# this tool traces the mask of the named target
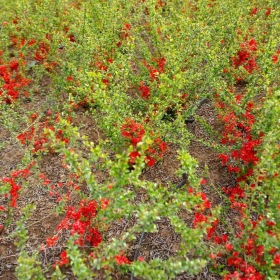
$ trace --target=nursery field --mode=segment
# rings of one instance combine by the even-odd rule
[[[82,279],[98,279],[129,280],[161,279],[192,280],[280,280],[280,175],[280,8],[278,0],[129,0],[0,0],[0,280]]]

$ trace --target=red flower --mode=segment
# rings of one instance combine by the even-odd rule
[[[269,16],[271,13],[271,8],[267,8],[267,9],[265,13],[266,16]]]
[[[136,161],[137,158],[141,156],[141,155],[138,151],[134,151],[130,153],[129,158],[129,163],[132,165],[134,165]]]
[[[251,51],[256,51],[257,49],[257,43],[255,39],[253,37],[248,43],[248,49]]]
[[[102,71],[107,71],[108,68],[103,62],[97,61],[95,63],[96,68]]]
[[[67,265],[69,262],[68,258],[67,253],[66,251],[62,251],[60,255],[60,260],[57,260],[55,263],[55,265],[63,266],[61,265]]]
[[[111,65],[113,62],[113,58],[108,58],[107,60]]]
[[[115,257],[116,262],[120,265],[126,264],[130,264],[130,262],[124,255],[122,251],[121,254],[116,256]]]
[[[193,188],[191,187],[188,188],[188,193],[191,194],[193,193]]]
[[[17,71],[19,66],[19,65],[18,61],[11,61],[9,67],[10,65],[10,69],[13,71]]]
[[[31,120],[35,120],[38,116],[37,113],[34,113],[30,116]]]
[[[251,10],[251,15],[255,15],[257,13],[258,9],[259,8],[255,7]]]
[[[24,168],[24,169],[17,170],[11,173],[11,176],[15,178],[16,178],[20,177],[25,178],[30,175],[30,170],[28,168]]]
[[[145,156],[147,157],[145,159],[149,167],[151,167],[155,164],[156,160],[153,158],[149,156]]]
[[[140,88],[140,90],[142,94],[142,98],[148,100],[149,100],[150,96],[150,88],[143,83],[143,81],[141,81]]]
[[[200,182],[201,186],[202,185],[208,184],[207,183],[206,179],[203,178]]]
[[[203,222],[207,221],[207,217],[200,213],[196,213],[195,216],[193,223],[194,224],[194,228],[196,228],[198,224],[202,223]]]
[[[124,26],[124,27],[126,30],[130,30],[131,29],[131,25],[129,23],[125,23]]]
[[[245,50],[240,50],[242,51],[238,51],[238,60],[235,56],[233,59],[233,63],[235,67],[237,67],[241,65],[245,62],[247,61],[250,56],[250,53],[249,52]]]
[[[158,62],[158,68],[160,73],[163,73],[164,71],[165,66],[166,62],[166,59],[164,57],[160,57],[162,58],[158,59],[157,64]]]
[[[229,251],[233,250],[234,248],[232,244],[231,243],[227,243],[225,246],[226,250]]]
[[[275,265],[280,265],[280,254],[277,253],[274,255],[273,262]]]
[[[109,200],[105,198],[101,198],[100,201],[100,205],[102,209],[106,209],[108,207],[110,200]]]
[[[248,60],[248,61],[246,65],[244,65],[244,67],[247,71],[248,72],[251,74],[253,71],[254,70],[258,67],[257,66],[255,59],[252,59]]]
[[[97,247],[102,241],[102,236],[100,232],[99,232],[97,228],[91,228],[90,230],[89,228],[88,234],[86,236],[86,240],[90,242],[93,245],[91,246]]]
[[[102,83],[105,85],[107,86],[105,87],[109,87],[110,83],[109,79],[102,79]]]
[[[21,188],[21,186],[16,184],[15,180],[12,178],[2,178],[2,182],[7,183],[9,183],[11,187],[10,191],[9,191],[11,199],[10,206],[15,208],[16,206],[19,195],[19,192]]]
[[[232,274],[228,274],[222,279],[225,280],[240,280],[242,279],[240,274],[238,274],[240,273],[236,271]]]
[[[92,200],[88,201],[86,200],[82,200],[77,211],[74,207],[68,207],[66,214],[66,218],[61,222],[57,228],[57,230],[64,229],[70,229],[71,235],[78,234],[80,237],[76,240],[76,244],[82,246],[84,243],[84,239],[92,244],[92,246],[98,246],[101,241],[102,241],[102,237],[97,228],[93,227],[94,217],[95,219],[96,213],[97,203]]]
[[[243,262],[244,262],[242,258],[238,257],[238,252],[236,257],[234,253],[232,254],[235,256],[228,258],[227,263],[229,265],[233,266],[237,268],[239,268]]]
[[[36,44],[36,40],[32,38],[28,41],[28,46],[32,46],[32,45]]]
[[[256,253],[258,256],[262,256],[264,253],[264,246],[262,245],[260,245],[255,248]]]
[[[75,42],[76,40],[74,35],[72,34],[70,34],[69,37],[70,42]]]
[[[160,150],[160,155],[158,156],[163,157],[163,155],[166,151],[167,147],[167,144],[163,141],[162,141],[160,137],[159,137],[155,139],[155,143],[156,145]]]
[[[43,42],[41,43],[40,43],[39,47],[36,51],[35,54],[34,59],[40,62],[42,62],[46,59],[49,52],[50,48],[48,44],[44,42]]]
[[[47,241],[47,247],[53,247],[56,243],[59,237],[58,236],[54,236],[54,237],[47,238],[46,243]]]
[[[212,253],[211,253],[209,257],[212,259],[216,259],[217,257],[217,255]]]
[[[268,221],[267,220],[266,225],[272,227],[276,225],[276,223],[272,221]]]
[[[278,61],[278,55],[272,55],[272,62],[276,64]]]
[[[217,221],[216,219],[215,221],[211,223],[211,227],[207,229],[207,239],[210,240],[213,236],[216,230],[219,223],[218,219]]]
[[[219,154],[218,157],[218,158],[222,160],[222,165],[227,165],[225,164],[229,161],[229,157],[227,155],[223,154]]]
[[[140,124],[135,122],[135,121],[130,119],[126,119],[126,123],[121,127],[121,132],[122,136],[130,140],[132,145],[135,146],[141,141],[145,133],[144,127]]]
[[[233,172],[237,173],[241,170],[236,166],[228,165],[227,167],[229,172]]]

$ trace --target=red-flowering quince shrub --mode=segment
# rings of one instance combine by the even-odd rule
[[[15,272],[13,265],[8,273],[15,273],[18,279],[62,279],[66,278],[89,279],[135,278],[152,279],[201,278],[202,274],[210,278],[232,279],[278,279],[280,258],[279,245],[279,164],[279,95],[279,11],[277,1],[224,1],[144,1],[100,1],[22,1],[10,0],[1,6],[0,75],[0,153],[4,160],[10,155],[17,160],[8,159],[1,168],[0,193],[0,240],[5,247],[12,239],[18,250],[4,258],[17,258]],[[25,206],[26,193],[41,188],[49,195],[41,200],[49,200],[57,217],[40,245],[36,248],[33,226],[48,219],[40,212],[43,220],[32,222],[44,204],[37,200]],[[160,247],[160,254],[155,254],[149,237],[161,237],[161,224],[167,224],[174,239],[168,239],[168,257]],[[46,162],[56,166],[61,163],[63,174],[58,180],[55,173],[48,177],[41,167]],[[21,164],[18,156],[19,152],[23,154]],[[178,174],[178,184],[173,183]]]
[[[137,158],[141,156],[141,153],[137,149],[137,143],[141,142],[146,132],[143,125],[140,124],[131,119],[126,119],[126,123],[121,126],[121,133],[124,138],[133,146],[133,151],[129,155],[129,163],[132,167],[135,163]],[[155,164],[158,159],[162,158],[167,148],[167,144],[158,137],[153,140],[151,145],[148,145],[147,149],[144,152],[145,157],[145,161],[150,168]]]

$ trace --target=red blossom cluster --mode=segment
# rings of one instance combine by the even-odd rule
[[[95,56],[94,61],[95,59],[94,66],[95,68],[100,71],[106,74],[106,76],[100,81],[107,87],[109,87],[110,83],[110,79],[111,80],[113,76],[112,74],[107,72],[108,70],[109,65],[113,63],[114,61],[113,56],[112,58],[112,53],[114,53],[114,51],[113,49],[111,53],[105,52],[101,55]]]
[[[251,16],[253,16],[257,14],[259,10],[258,7],[254,7],[254,9],[253,7],[250,13]],[[271,8],[269,7],[267,8],[266,9],[264,14],[266,15],[264,16],[269,16],[271,13]]]
[[[227,154],[219,154],[218,156],[224,166],[231,172],[236,173],[236,178],[237,184],[233,187],[224,187],[223,189],[230,199],[231,208],[235,210],[237,215],[240,215],[240,222],[237,224],[239,232],[237,233],[237,237],[240,241],[238,247],[235,248],[228,240],[224,240],[226,250],[231,253],[227,258],[227,265],[233,268],[235,271],[226,275],[224,279],[264,279],[264,277],[251,262],[252,260],[260,265],[266,264],[264,256],[268,249],[264,247],[264,244],[260,244],[257,233],[251,233],[258,227],[262,228],[265,223],[267,227],[266,233],[275,237],[275,223],[268,221],[264,221],[268,218],[260,217],[256,220],[252,220],[247,214],[248,205],[246,201],[247,195],[246,189],[242,186],[248,183],[254,174],[254,166],[256,166],[259,160],[257,153],[262,143],[263,133],[255,136],[253,129],[255,118],[253,110],[255,105],[251,102],[247,102],[243,114],[238,114],[231,110],[220,101],[218,99],[217,106],[223,114],[219,116],[224,124],[221,143],[230,147],[238,145],[238,149],[234,148]],[[216,221],[208,231],[208,239],[213,237],[218,224]],[[243,219],[247,221],[251,221],[252,228],[249,233],[244,224]],[[277,250],[269,252],[272,256],[275,265],[277,262]],[[236,105],[240,103],[244,96],[241,94],[236,94]],[[255,43],[253,41],[250,47],[253,52],[256,48]],[[257,185],[249,183],[248,187],[254,189]],[[265,177],[259,176],[257,181],[261,182]],[[214,236],[214,241],[216,244],[218,240]],[[233,93],[233,89],[229,92]],[[242,253],[238,252],[239,249]],[[250,261],[247,260],[249,257]]]
[[[58,265],[59,266],[65,265],[69,264],[69,260],[67,254],[67,252],[66,251],[62,251],[60,255],[60,259],[55,261],[54,266]]]
[[[121,126],[121,132],[122,136],[130,141],[133,146],[136,146],[142,139],[145,133],[145,129],[144,129],[143,125],[140,124],[131,119],[127,119],[124,121],[126,121],[124,125]]]
[[[2,82],[0,88],[0,96],[4,96],[4,101],[7,103],[11,103],[19,97],[22,90],[24,95],[29,96],[28,92],[23,90],[23,88],[30,84],[31,80],[26,78],[23,73],[25,69],[24,68],[27,63],[22,52],[19,52],[19,59],[11,58],[10,61],[6,62],[1,58],[2,52],[0,49],[0,82]],[[51,38],[50,34],[46,34],[46,40],[39,43],[34,39],[32,38],[27,41],[26,39],[22,38],[11,37],[12,47],[18,49],[19,51],[24,47],[31,47],[37,44],[38,46],[34,53],[33,58],[37,61],[44,64],[47,71],[52,71],[57,62],[47,62],[46,60],[50,50],[50,44],[49,42]]]
[[[276,52],[276,53],[272,55],[272,62],[276,64],[277,62],[278,64],[280,52],[280,47]]]
[[[57,199],[57,202],[60,202],[62,200],[66,201],[65,202],[70,200],[70,197],[74,189],[75,192],[76,191],[80,189],[79,185],[78,185],[72,180],[71,180],[65,184],[66,183],[60,182],[55,183],[57,184],[51,184],[51,180],[46,177],[45,174],[41,173],[40,172],[39,177],[42,181],[42,185],[45,186],[49,186],[49,196],[50,196]],[[68,192],[62,196],[61,197],[61,193],[59,190],[64,187],[68,188]],[[70,173],[70,178],[73,178],[73,175],[71,174]],[[68,167],[61,165],[66,168]],[[74,177],[76,180],[77,178],[78,177]]]
[[[51,42],[52,36],[48,34],[45,35],[46,40],[39,42],[38,41],[38,46],[34,54],[34,60],[35,60],[44,65],[45,69],[49,72],[52,72],[55,67],[57,64],[57,62],[55,61],[48,61],[48,57],[51,47]]]
[[[127,23],[125,23],[123,28],[122,28],[120,37],[121,39],[125,39],[125,38],[129,37],[129,32],[131,29],[131,24]]]
[[[120,31],[120,41],[116,43],[116,46],[119,47],[123,44],[121,43],[130,36],[131,24],[127,23],[126,24],[125,22],[123,27]]]
[[[47,134],[45,131],[47,130],[55,131],[55,134],[57,139],[68,144],[69,140],[66,136],[65,138],[63,131],[59,128],[56,132],[55,128],[51,123],[51,118],[47,117],[45,121],[44,122],[40,122],[38,126],[31,126],[25,131],[21,133],[17,136],[17,139],[24,145],[29,144],[27,143],[32,142],[33,146],[33,148],[32,152],[35,153],[44,150],[44,145],[48,143],[49,141]],[[35,118],[37,118],[37,113],[36,115],[32,114],[30,118],[33,122]],[[59,120],[59,115],[58,113],[55,117],[55,121],[58,122]],[[47,112],[48,116],[52,114],[51,112]]]
[[[93,200],[85,200],[87,199],[81,201],[78,209],[77,210],[72,206],[68,207],[65,219],[61,222],[57,228],[57,230],[70,230],[71,235],[77,235],[80,237],[75,241],[79,246],[83,246],[85,241],[89,242],[94,247],[98,246],[102,241],[102,235],[94,225],[94,221],[96,216],[97,210],[97,203]]]
[[[259,273],[254,266],[246,262],[244,256],[245,255],[255,259],[255,262],[261,265],[265,264],[264,256],[265,248],[263,244],[258,244],[256,235],[251,234],[248,239],[244,242],[242,246],[243,250],[244,250],[242,254],[234,250],[234,247],[230,244],[226,245],[227,250],[231,252],[231,256],[227,260],[227,265],[231,266],[238,270],[231,274],[227,274],[224,279],[253,279],[255,280],[260,279],[264,279],[264,276]],[[275,262],[275,257],[277,258],[277,253],[274,256],[274,264],[277,265],[277,260]],[[274,254],[276,250],[271,250],[270,254]]]
[[[34,57],[35,60],[39,62],[43,62],[47,57],[48,54],[50,50],[50,47],[48,43],[46,42],[41,42],[39,45],[39,46],[35,52]]]
[[[148,70],[150,75],[150,78],[151,82],[155,81],[162,72],[163,74],[165,70],[166,60],[164,57],[162,57],[158,59],[154,59],[156,63],[156,66],[152,65],[151,65],[146,61],[144,61],[144,64]]]
[[[33,56],[33,59],[41,64],[43,64],[45,68],[48,72],[52,72],[54,68],[57,64],[57,62],[53,61],[52,62],[48,61],[48,57],[51,47],[51,42],[52,36],[49,34],[45,34],[45,39],[40,42],[32,38],[27,41],[23,38],[13,38],[14,46],[20,49],[24,46],[30,47],[32,52],[34,52],[32,56]],[[33,45],[35,49],[31,48]]]
[[[9,183],[11,187],[10,190],[10,197],[11,199],[10,206],[15,208],[17,205],[17,201],[19,196],[19,192],[21,188],[21,186],[17,184],[14,178],[2,178],[2,182],[7,183]]]
[[[23,46],[27,46],[30,47],[37,44],[38,46],[36,50],[35,48],[35,52],[33,56],[34,59],[39,62],[42,63],[46,60],[50,50],[50,45],[49,41],[51,40],[51,36],[48,34],[45,35],[46,41],[38,42],[33,38],[32,38],[27,41],[23,38],[18,38],[14,37],[12,38],[13,46],[13,47],[17,47],[19,49],[23,47]]]
[[[197,228],[197,226],[204,222],[206,222],[208,220],[206,216],[203,214],[199,212],[197,213],[195,213],[193,224],[194,228]]]
[[[141,94],[143,99],[148,100],[149,100],[150,96],[150,88],[147,86],[145,84],[142,80],[140,84],[140,88]]]
[[[236,68],[243,66],[246,71],[250,74],[252,74],[253,70],[257,69],[257,65],[256,60],[257,56],[256,54],[257,48],[257,44],[256,40],[253,38],[248,41],[246,41],[240,44],[240,49],[237,54],[237,56],[233,57],[232,60],[233,66]]]
[[[96,61],[95,64],[95,66],[98,70],[103,71],[107,71],[108,69],[108,67],[105,62],[98,60],[100,61]]]
[[[59,238],[60,237],[56,235],[52,237],[50,237],[46,239],[47,247],[51,247],[55,246],[55,245],[57,242]]]
[[[243,261],[243,259],[238,256],[238,252],[236,252],[237,254],[237,256],[232,257],[228,263],[228,264],[237,268],[241,270],[241,272],[235,271],[231,274],[232,273],[227,274],[223,279],[224,280],[249,280],[247,279],[254,280],[262,280],[264,279],[264,275],[263,277],[260,272],[256,271],[255,267],[252,266]]]
[[[144,64],[148,70],[150,75],[150,81],[152,82],[158,79],[158,76],[165,71],[166,59],[163,57],[162,57],[158,59],[154,59],[155,63],[156,61],[156,66],[152,65],[151,65],[146,61],[144,61]],[[146,100],[149,100],[151,90],[149,86],[148,87],[144,81],[141,81],[140,83],[140,87],[139,87],[141,94],[142,98]]]
[[[18,135],[17,138],[23,145],[25,145],[30,141],[33,139],[34,135],[35,128],[33,126],[31,127],[27,130]]]
[[[121,254],[115,256],[115,262],[116,260],[117,264],[122,265],[126,264],[130,264],[131,262],[125,257],[123,252],[119,253]]]
[[[254,137],[251,132],[255,119],[254,115],[252,111],[254,105],[250,101],[246,107],[245,111],[242,115],[238,115],[234,112],[231,111],[226,113],[224,116],[218,115],[224,124],[224,129],[223,129],[221,142],[222,144],[231,145],[238,143],[242,145],[239,150],[236,149],[232,151],[230,155],[220,153],[218,157],[222,160],[222,165],[227,165],[228,170],[231,172],[240,172],[238,166],[233,166],[230,162],[234,161],[235,163],[239,161],[247,165],[256,165],[258,161],[257,153],[257,149],[262,142],[262,138],[263,134],[261,133],[258,138]]]
[[[130,156],[129,163],[132,167],[135,163],[137,158],[141,156],[141,154],[137,149],[137,145],[142,139],[145,133],[145,129],[144,129],[143,125],[140,124],[131,119],[126,119],[126,123],[121,127],[121,132],[122,136],[126,139],[134,146],[134,150],[130,153],[129,158]],[[148,166],[151,167],[155,164],[158,159],[163,157],[164,153],[165,153],[167,148],[167,144],[159,137],[157,137],[154,141],[152,145],[151,144],[145,152],[145,160]]]
[[[255,7],[251,10],[250,15],[252,16],[256,14],[258,10],[258,9],[259,8]]]
[[[76,42],[76,39],[74,34],[73,33],[69,33],[69,27],[65,26],[67,27],[64,27],[63,31],[65,32],[67,37],[68,37],[69,41],[73,43],[74,42]]]
[[[145,159],[149,167],[151,167],[155,164],[158,159],[162,158],[167,148],[167,144],[163,141],[162,141],[160,137],[159,137],[155,139],[153,144],[149,146],[145,153],[146,156]]]
[[[16,179],[21,178],[27,178],[30,174],[30,169],[35,163],[36,162],[31,162],[26,168],[14,171],[15,172],[12,172],[10,177],[3,177],[2,180],[3,183],[8,183],[11,187],[9,192],[10,198],[10,206],[14,208],[17,207],[17,201],[19,197],[19,192],[21,188],[21,187],[16,181]]]
[[[156,4],[155,7],[156,10],[163,7],[167,5],[166,1],[158,0],[157,2],[157,6]]]
[[[21,92],[22,88],[26,87],[29,83],[30,85],[31,80],[25,78],[22,73],[22,67],[26,64],[25,60],[18,61],[17,59],[12,59],[7,63],[2,59],[1,58],[2,53],[0,50],[0,81],[2,85],[0,87],[0,96],[3,96],[6,103],[11,103],[18,98]],[[23,91],[24,95],[28,96],[28,93],[25,91]],[[20,58],[23,58],[23,54],[22,57]]]
[[[206,194],[203,192],[197,192],[196,194],[191,186],[188,190],[188,193],[200,198],[203,201],[195,207],[194,215],[193,226],[194,228],[201,227],[203,222],[208,222],[209,218],[208,220],[209,217],[206,213],[207,209],[211,209],[211,203],[208,198]],[[202,185],[204,185],[208,182],[204,179],[202,179],[200,183]],[[212,227],[213,235],[214,233],[214,229],[216,229],[216,227]],[[212,229],[209,229],[209,233],[211,230]],[[218,223],[218,219],[216,222]]]

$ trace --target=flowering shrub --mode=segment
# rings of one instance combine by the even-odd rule
[[[257,43],[254,38],[253,38],[248,41],[246,43],[246,41],[240,44],[240,49],[237,54],[237,56],[232,58],[232,60],[234,67],[236,67],[243,66],[246,71],[250,74],[252,74],[253,70],[257,68],[256,59],[257,58],[255,54],[257,50]]]
[[[102,237],[97,228],[93,227],[93,222],[96,215],[96,209],[97,205],[95,201],[81,201],[80,207],[77,211],[72,207],[68,207],[66,214],[66,218],[61,222],[57,228],[57,230],[62,230],[70,229],[71,236],[76,234],[80,237],[76,240],[76,244],[81,246],[84,244],[84,240],[88,241],[93,246],[98,246],[101,241],[102,241]]]
[[[2,7],[0,55],[0,157],[8,163],[1,168],[0,211],[0,241],[4,247],[12,239],[18,250],[0,260],[12,258],[17,265],[15,272],[18,279],[62,279],[66,277],[81,279],[141,278],[146,279],[175,279],[179,276],[201,278],[200,274],[209,273],[209,278],[236,279],[278,279],[280,262],[279,241],[279,113],[279,58],[278,25],[279,11],[276,1],[182,1],[75,1],[55,1],[31,1],[21,4],[11,1]],[[34,224],[48,229],[37,238]],[[160,245],[160,254],[154,254],[153,237]],[[55,212],[55,221],[47,219]],[[183,181],[178,184],[173,183],[181,177]],[[37,240],[44,240],[38,246]]]
[[[126,119],[126,123],[121,127],[121,135],[131,143],[135,150],[131,151],[129,155],[129,163],[132,167],[135,163],[137,158],[141,156],[141,152],[137,151],[137,145],[142,139],[145,134],[145,131],[143,126],[130,119]],[[157,137],[154,141],[152,145],[149,145],[146,151],[144,151],[145,155],[145,160],[148,166],[151,167],[155,164],[156,160],[162,158],[167,148],[167,144],[160,139],[160,137]]]
[[[23,58],[23,54],[22,56],[20,62],[21,60],[21,66],[17,59],[11,59],[8,63],[1,59],[2,51],[0,51],[0,98],[6,102],[6,103],[10,103],[17,99],[20,95],[22,91],[25,96],[29,96],[28,92],[23,90],[24,88],[30,84],[31,80],[26,78],[22,75],[21,68],[23,68],[26,63],[26,62]]]

